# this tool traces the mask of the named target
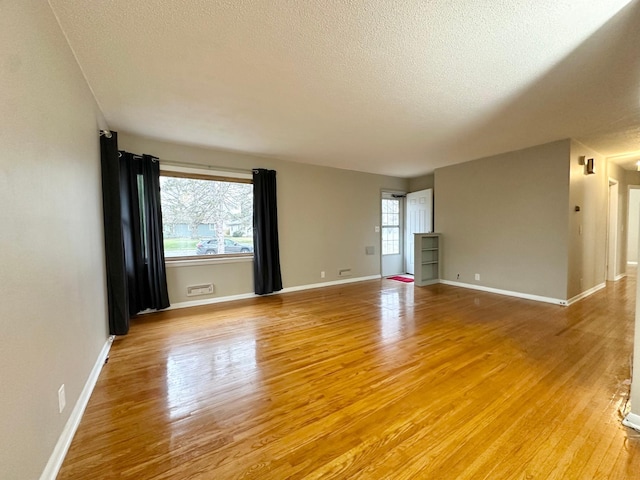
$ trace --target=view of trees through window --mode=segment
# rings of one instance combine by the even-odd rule
[[[249,183],[168,176],[163,174],[160,178],[161,198],[165,258],[200,255],[245,254],[253,252],[253,185]]]

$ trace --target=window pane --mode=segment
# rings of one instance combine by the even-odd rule
[[[147,261],[149,256],[147,234],[147,229],[143,226],[147,224],[144,207],[145,203],[145,195],[144,180],[142,175],[138,174],[136,178],[137,182],[138,196],[139,207],[140,227],[143,258]]]
[[[396,254],[400,254],[400,231],[399,227],[393,227],[383,226],[382,231],[382,255]]]
[[[400,199],[386,199],[382,199],[382,226],[381,249],[383,255],[398,254],[400,253]]]
[[[382,226],[399,226],[399,217],[400,207],[398,199],[382,199]]]
[[[161,175],[160,179],[162,215],[163,219],[164,249],[165,258],[201,255],[240,254],[253,252],[253,184],[166,176]]]

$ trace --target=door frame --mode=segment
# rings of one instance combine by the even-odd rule
[[[434,217],[433,206],[434,200],[433,195],[434,189],[433,187],[407,193],[405,201],[405,268],[408,273],[414,273],[414,246],[413,241],[414,237],[414,233],[432,233],[434,230]],[[428,215],[425,219],[425,227],[418,230],[411,230],[410,212],[410,207],[412,196],[423,197],[428,198]]]
[[[640,185],[627,185],[627,214],[625,226],[626,230],[626,265],[638,265],[638,260],[639,246],[638,237],[635,237],[636,241],[631,243],[632,228],[631,230],[632,191],[640,191]],[[632,247],[635,251],[635,261],[630,261],[629,251],[630,245],[634,245]],[[633,223],[638,226],[637,217]],[[632,233],[636,235],[638,234],[638,230]]]
[[[388,190],[386,189],[381,191],[379,203],[379,214],[378,218],[381,225],[378,227],[379,233],[380,257],[380,273],[383,278],[389,276],[406,273],[405,257],[404,252],[405,247],[404,245],[405,241],[404,237],[405,223],[406,192],[398,190]],[[384,256],[382,252],[382,234],[383,230],[382,221],[382,200],[389,197],[400,199],[400,216],[399,220],[400,224],[399,234],[400,240],[400,250],[399,254],[401,259],[400,269],[398,272],[392,273],[385,272],[385,268]]]
[[[615,282],[618,278],[617,266],[618,256],[618,235],[619,183],[616,179],[609,177],[608,182],[608,217],[607,240],[606,269],[606,280]]]

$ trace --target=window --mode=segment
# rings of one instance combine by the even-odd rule
[[[382,255],[400,254],[400,199],[388,199],[384,198],[382,202]]]
[[[253,255],[253,186],[248,178],[231,178],[164,170],[163,167],[160,178],[161,200],[163,223],[165,259],[170,259],[179,257],[237,255]]]

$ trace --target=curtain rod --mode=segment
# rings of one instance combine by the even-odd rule
[[[154,161],[158,161],[162,164],[173,166],[194,168],[198,169],[202,169],[226,172],[234,173],[247,174],[252,174],[254,169],[241,169],[230,167],[224,167],[201,164],[190,163],[186,162],[182,162],[167,160],[160,159],[154,156],[150,155],[154,158]],[[135,159],[141,159],[144,157],[142,155],[132,154]],[[118,156],[121,156],[120,151]]]
[[[131,153],[132,157],[135,159],[139,160],[144,158],[144,155],[134,154],[133,153],[124,151],[126,153]],[[152,155],[147,155],[152,158],[152,162],[159,162],[160,160]],[[123,157],[122,156],[122,151],[119,151],[118,154],[119,158]]]
[[[160,159],[160,164],[165,163],[163,164],[181,167],[189,167],[193,168],[202,169],[222,171],[226,171],[235,173],[250,174],[253,172],[253,169],[241,169],[230,167],[213,166],[211,165],[190,163],[186,162],[182,162],[167,160]]]
[[[241,169],[230,167],[222,167],[203,164],[196,164],[192,163],[167,160],[163,160],[150,154],[155,159],[153,160],[168,165],[196,168],[199,169],[204,169],[218,171],[226,171],[231,173],[252,174],[254,169]],[[106,126],[100,129],[99,133],[107,138],[112,138],[112,132]],[[143,155],[132,154],[135,159],[142,159]],[[120,152],[118,156],[121,156]]]

